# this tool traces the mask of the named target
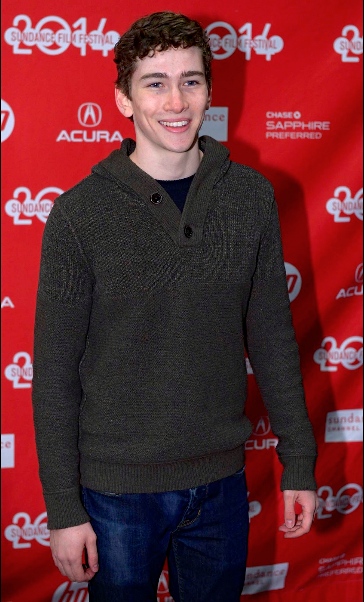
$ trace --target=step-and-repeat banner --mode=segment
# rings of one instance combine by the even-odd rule
[[[288,2],[283,0],[244,3],[238,0],[197,3],[193,0],[164,0],[123,2],[5,0],[2,7],[2,46],[3,80],[1,105],[3,278],[1,302],[3,331],[1,464],[2,470],[2,602],[87,602],[87,584],[71,583],[54,567],[50,552],[47,519],[38,476],[31,408],[33,326],[42,232],[55,198],[89,173],[92,167],[134,133],[132,123],[122,117],[115,106],[113,48],[120,34],[136,19],[152,11],[174,10],[198,19],[209,33],[214,59],[213,102],[201,130],[230,147],[232,159],[256,168],[274,183],[280,214],[288,285],[294,322],[300,347],[308,408],[318,442],[317,480],[320,505],[311,533],[297,540],[285,540],[279,530],[283,509],[279,484],[281,468],[275,454],[276,440],[250,368],[248,409],[255,430],[246,444],[251,533],[246,582],[241,599],[283,601],[361,600],[362,560],[361,534],[362,496],[361,455],[363,430],[361,396],[362,350],[361,309],[363,286],[363,268],[361,252],[362,200],[361,112],[362,28],[361,2],[340,0]],[[170,602],[167,564],[159,582],[158,602]]]

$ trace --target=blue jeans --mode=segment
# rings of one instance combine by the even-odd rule
[[[85,507],[91,518],[91,523],[96,533],[99,558],[99,571],[89,583],[89,602],[156,602],[158,582],[166,559],[168,559],[169,579],[169,591],[175,602],[239,602],[245,575],[249,521],[245,473],[243,468],[232,476],[195,488],[161,493],[125,494],[100,493],[83,487],[83,499]]]

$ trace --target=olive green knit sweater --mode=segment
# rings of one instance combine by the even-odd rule
[[[270,417],[272,428],[279,441],[276,449],[284,467],[281,489],[316,489],[313,475],[316,447],[304,400],[296,341],[292,326],[276,207],[271,184],[253,169],[231,162],[226,148],[209,137],[201,137],[199,146],[205,154],[190,188],[182,215],[162,187],[127,158],[136,143],[124,139],[122,147],[92,169],[91,175],[57,199],[45,226],[36,314],[33,393],[34,415],[39,463],[50,529],[83,524],[89,519],[80,498],[80,484],[100,491],[125,492],[153,492],[187,488],[222,478],[239,469],[244,464],[244,444],[252,430],[244,413],[247,385],[244,351],[245,346]]]

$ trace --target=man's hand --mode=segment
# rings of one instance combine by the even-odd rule
[[[318,508],[318,498],[315,491],[305,490],[301,491],[285,490],[283,492],[284,504],[284,524],[279,527],[279,530],[285,533],[284,537],[289,538],[297,538],[309,532],[316,512]],[[295,514],[295,505],[296,501],[301,507],[301,513],[298,515]]]
[[[50,543],[53,559],[61,574],[67,577],[72,581],[81,582],[91,580],[98,570],[98,557],[96,543],[96,535],[89,522],[78,526],[54,530],[50,530]],[[83,562],[83,555],[85,551],[87,555],[87,567]]]

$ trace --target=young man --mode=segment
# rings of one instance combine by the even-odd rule
[[[159,575],[168,556],[171,594],[176,602],[238,602],[244,581],[249,518],[244,468],[244,445],[252,428],[244,413],[247,379],[243,352],[247,350],[279,443],[276,449],[284,468],[281,485],[285,510],[283,530],[286,537],[297,537],[309,531],[316,506],[314,470],[316,448],[305,406],[297,349],[291,319],[276,207],[271,185],[255,170],[230,162],[227,149],[211,138],[197,136],[211,98],[211,53],[205,33],[196,21],[165,11],[138,20],[114,47],[117,67],[116,104],[122,114],[134,121],[136,141],[123,140],[122,147],[92,169],[92,174],[57,200],[45,226],[36,316],[33,399],[40,472],[48,514],[53,559],[63,575],[74,581],[89,581],[90,600],[99,602],[155,600]],[[302,513],[295,518],[295,501],[302,505]]]

